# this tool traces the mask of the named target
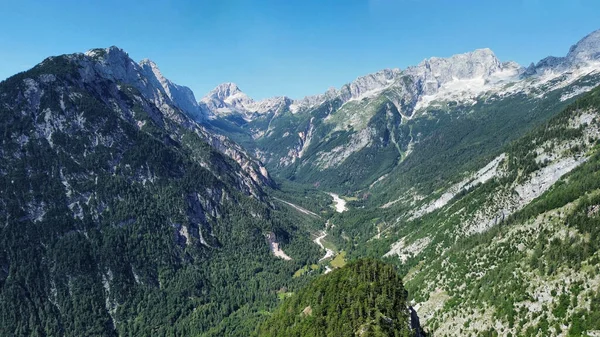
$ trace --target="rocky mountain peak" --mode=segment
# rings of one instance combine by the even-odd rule
[[[343,100],[355,99],[360,97],[387,87],[396,80],[401,73],[400,69],[383,69],[383,70],[364,76],[359,77],[352,82],[343,86],[342,87],[339,92]]]
[[[157,69],[159,69],[158,68],[157,64],[153,61],[149,59],[145,58],[146,59],[142,59],[139,63],[140,66],[144,68]]]
[[[138,78],[137,74],[139,70],[139,66],[130,58],[127,52],[120,48],[115,46],[112,46],[108,48],[100,48],[92,49],[84,53],[86,57],[80,62],[84,69],[90,70],[90,67],[94,69],[105,77],[113,79],[123,80],[127,78]]]
[[[577,43],[571,47],[567,55],[567,59],[571,62],[583,62],[595,60],[600,60],[600,29],[589,34],[582,39]]]
[[[167,91],[169,90],[169,84],[173,84],[169,80],[164,77],[161,72],[157,65],[151,60],[147,59],[143,59],[143,60],[139,62],[140,67],[143,69],[144,73],[152,78],[157,80],[163,88]]]
[[[244,94],[236,84],[231,82],[227,82],[219,85],[217,87],[207,94],[207,97],[211,97],[223,100],[228,98],[237,94]]]
[[[215,115],[227,115],[233,113],[238,113],[248,120],[252,119],[257,114],[262,114],[270,112],[278,112],[290,105],[293,102],[288,98],[284,96],[269,98],[260,101],[256,101],[243,92],[235,83],[227,82],[218,86],[201,99],[200,104],[206,107],[210,114]]]
[[[423,61],[415,67],[408,68],[406,72],[413,73],[422,74],[426,76],[432,76],[445,82],[454,78],[459,79],[465,79],[488,76],[501,69],[501,63],[490,49],[486,48],[462,54],[457,54],[447,58],[432,57]]]
[[[97,48],[91,49],[84,53],[84,55],[100,59],[100,58],[104,59],[108,58],[117,59],[129,59],[128,53],[122,49],[116,46],[112,46],[107,48]]]
[[[487,79],[487,78],[503,69],[503,65],[489,48],[485,48],[462,54],[457,54],[447,58],[432,57],[423,61],[414,67],[410,67],[404,72],[411,76],[420,84],[425,95],[435,94],[441,86],[446,83],[458,80]]]
[[[223,114],[228,114],[234,111],[244,113],[245,111],[244,106],[248,104],[252,104],[254,101],[239,89],[239,87],[234,83],[229,82],[218,85],[205,96],[201,99],[200,103],[206,106],[210,113],[214,115]]]
[[[308,96],[294,102],[290,108],[293,112],[323,103],[324,101],[339,98],[344,102],[352,100],[357,100],[382,90],[390,86],[402,73],[400,69],[385,69],[363,76],[357,78],[353,81],[344,85],[339,89],[331,87],[323,94]]]
[[[148,59],[144,59],[138,64],[130,58],[127,52],[116,46],[107,48],[100,48],[92,49],[83,54],[75,54],[74,56],[80,66],[80,72],[84,80],[93,81],[99,76],[112,81],[130,85],[139,90],[142,95],[151,101],[167,116],[177,116],[172,109],[174,105],[199,121],[203,118],[203,113],[200,109],[191,89],[175,84],[163,76],[156,63]]]
[[[87,56],[87,60],[92,62],[97,70],[101,70],[102,73],[107,76],[117,78],[132,76],[138,71],[138,66],[136,62],[132,60],[127,52],[120,48],[115,46],[112,46],[108,48],[98,48],[87,51],[84,55]]]
[[[558,73],[566,71],[570,68],[591,63],[600,61],[600,30],[596,30],[583,38],[570,48],[569,51],[565,57],[560,57],[550,56],[543,59],[537,63],[534,67],[530,66],[525,74],[529,76],[550,72],[551,73]]]
[[[178,85],[163,76],[156,63],[149,59],[144,59],[139,62],[139,64],[146,78],[152,83],[154,87],[160,90],[169,97],[174,104],[194,118],[199,120],[204,119],[203,113],[200,109],[192,90],[187,87]]]

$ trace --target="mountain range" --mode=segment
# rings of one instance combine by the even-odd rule
[[[338,89],[332,88],[325,93],[296,100],[285,97],[275,97],[256,102],[245,94],[233,83],[222,83],[201,99],[208,116],[226,115],[232,113],[242,114],[248,119],[258,115],[277,111],[285,107],[293,112],[310,108],[329,100],[339,97],[343,103],[372,96],[387,88],[401,86],[398,80],[407,76],[416,87],[416,100],[421,104],[417,107],[409,107],[405,115],[410,116],[413,111],[424,107],[437,97],[429,97],[440,93],[449,94],[453,91],[457,94],[476,95],[485,91],[494,90],[499,91],[507,84],[546,74],[545,80],[577,68],[596,63],[599,58],[598,43],[600,32],[595,31],[571,47],[565,57],[548,57],[528,67],[523,67],[512,61],[501,62],[490,49],[481,49],[447,58],[433,57],[405,70],[395,69],[385,69],[375,73],[360,77]],[[441,95],[439,98],[452,98]]]
[[[571,47],[564,57],[548,57],[527,67],[499,60],[489,48],[443,58],[433,57],[406,69],[386,69],[361,77],[337,89],[298,100],[280,96],[255,102],[234,83],[221,84],[198,101],[191,90],[165,78],[154,61],[135,62],[120,48],[93,49],[88,52],[49,57],[35,67],[0,82],[0,220],[0,335],[91,336],[141,335],[262,336],[345,334],[382,336],[423,335],[420,325],[432,335],[593,336],[600,333],[600,215],[600,30],[591,33]]]
[[[208,123],[216,130],[241,144],[263,162],[273,172],[290,179],[299,179],[303,182],[330,186],[366,187],[391,171],[410,153],[416,144],[423,144],[427,134],[411,132],[416,124],[424,124],[417,118],[426,117],[443,110],[475,110],[487,108],[493,101],[502,102],[523,97],[531,102],[561,92],[559,99],[548,101],[558,105],[579,94],[591,90],[594,86],[587,83],[587,79],[597,76],[600,33],[596,31],[587,36],[571,48],[565,58],[549,57],[526,69],[513,62],[500,62],[490,49],[482,49],[448,58],[431,58],[405,70],[388,69],[361,77],[339,89],[331,89],[325,93],[298,100],[281,97],[256,102],[242,93],[236,85],[229,83],[218,87],[201,100],[206,106]],[[357,175],[352,174],[354,165],[376,160],[380,168],[370,168]],[[521,126],[517,124],[514,136],[518,135]],[[524,123],[524,129],[531,125]]]

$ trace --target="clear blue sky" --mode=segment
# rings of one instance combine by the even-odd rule
[[[164,75],[177,83],[191,87],[198,99],[220,82],[236,82],[243,91],[256,98],[285,95],[295,98],[322,92],[332,86],[338,87],[359,76],[385,68],[404,68],[432,56],[446,56],[485,47],[491,48],[501,60],[513,60],[525,65],[549,55],[563,56],[572,44],[590,32],[600,28],[600,0],[307,0],[124,1],[48,0],[0,0],[0,79],[30,68],[48,56],[116,45],[126,50],[134,60],[150,58],[158,64]]]

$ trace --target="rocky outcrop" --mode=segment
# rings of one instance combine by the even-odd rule
[[[68,56],[81,66],[79,70],[84,82],[94,82],[99,78],[103,78],[123,84],[133,86],[147,99],[155,104],[159,109],[162,115],[190,129],[201,136],[215,148],[235,161],[248,173],[248,177],[243,177],[248,192],[258,196],[261,184],[271,185],[272,182],[267,171],[262,164],[251,157],[238,145],[231,141],[225,136],[213,134],[193,121],[188,117],[194,117],[198,121],[202,122],[205,118],[202,107],[197,103],[192,92],[189,88],[175,84],[164,77],[155,63],[147,59],[142,60],[139,64],[135,63],[122,48],[111,47],[106,49],[94,49],[82,54],[75,54]],[[234,84],[219,88],[215,93],[215,97],[222,98],[239,95],[240,91]],[[238,98],[235,104],[240,104],[245,100]],[[155,120],[161,120],[162,116],[155,116]],[[152,111],[150,106],[148,110],[151,115]]]
[[[204,120],[206,117],[202,110],[201,110],[192,90],[187,87],[178,85],[165,78],[160,71],[157,65],[152,61],[148,59],[144,59],[139,63],[143,70],[145,75],[155,88],[162,88],[165,94],[170,98],[173,103],[196,120]]]
[[[437,93],[441,86],[451,81],[481,78],[487,78],[503,69],[503,66],[490,49],[480,49],[475,51],[463,54],[455,55],[448,58],[438,58],[436,57],[425,60],[415,67],[410,67],[404,72],[413,78],[416,85],[420,87],[420,91],[422,95],[429,95]]]
[[[587,65],[587,64],[600,62],[600,30],[596,30],[579,41],[569,49],[569,51],[565,57],[560,57],[550,56],[541,60],[537,64],[529,66],[525,74],[527,76],[537,75],[549,72],[562,72],[566,71],[570,68]]]
[[[251,120],[257,116],[271,112],[276,113],[284,110],[292,103],[291,99],[284,97],[276,97],[267,99],[260,101],[255,101],[240,90],[238,86],[234,83],[223,83],[211,91],[201,99],[200,103],[208,112],[211,118],[237,113],[247,120]]]
[[[124,50],[114,46],[104,49],[93,49],[83,54],[75,54],[68,56],[80,65],[79,71],[84,81],[90,82],[100,77],[116,82],[133,86],[147,99],[154,103],[166,116],[171,116],[182,122],[181,117],[172,108],[177,107],[188,115],[200,120],[204,119],[192,92],[189,88],[177,85],[166,79],[161,73],[155,63],[147,59],[139,63],[134,62]]]

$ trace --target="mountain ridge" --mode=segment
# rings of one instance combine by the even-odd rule
[[[232,113],[226,115],[212,114],[207,123],[215,131],[226,135],[241,144],[263,162],[275,175],[316,185],[324,184],[341,192],[346,188],[357,191],[385,178],[386,174],[399,170],[404,166],[420,165],[412,159],[416,147],[428,146],[439,151],[445,144],[431,138],[442,129],[430,122],[440,118],[451,124],[459,124],[465,138],[476,133],[468,131],[466,123],[481,123],[484,118],[501,129],[506,125],[512,125],[515,136],[532,125],[522,123],[523,118],[534,124],[559,111],[562,105],[597,86],[600,76],[600,60],[588,57],[573,58],[574,63],[554,62],[527,69],[513,62],[502,62],[488,49],[480,49],[473,52],[442,58],[437,57],[424,60],[418,65],[402,70],[387,70],[358,78],[355,82],[316,96],[310,96],[302,102],[295,101],[275,111]],[[575,44],[570,50],[592,55],[596,49],[597,33],[592,33]],[[365,163],[381,163],[378,167],[359,168]],[[530,112],[525,116],[520,116],[515,106]],[[493,133],[491,126],[481,125],[477,130],[489,129]],[[499,115],[491,115],[494,110],[501,111]],[[466,118],[462,123],[458,118]],[[383,200],[383,205],[391,200]],[[442,132],[453,132],[449,129]]]
[[[432,79],[431,73],[439,70],[440,63],[455,63],[459,60],[467,63],[467,72],[478,63],[482,63],[489,76],[503,66],[488,47],[461,54],[457,54],[447,58],[433,57],[424,60],[416,66],[410,66],[403,71],[399,68],[385,69],[358,77],[354,80],[343,85],[338,89],[332,87],[322,94],[310,95],[300,99],[292,99],[286,96],[272,97],[257,102],[260,103],[283,98],[290,101],[288,107],[291,112],[295,112],[315,106],[329,99],[340,97],[343,103],[352,100],[359,100],[365,96],[387,88],[405,74],[427,76],[425,80]],[[221,98],[223,106],[228,104],[224,101],[231,95],[226,95],[222,97],[214,97],[214,92],[222,92],[221,88],[232,84],[236,89],[234,94],[243,95],[244,99],[254,101],[240,90],[235,83],[227,82],[218,86],[203,98],[200,102],[212,101],[214,106],[219,104],[210,99]],[[464,78],[465,66],[456,70],[456,74],[452,72],[452,67],[446,66],[446,71],[450,77]],[[248,114],[254,112],[264,114],[271,110],[266,109],[252,111],[252,107],[239,112]],[[208,111],[215,115],[220,114],[218,110],[209,106]],[[426,93],[433,91],[436,89],[425,89]],[[442,83],[448,82],[448,78],[443,78]],[[432,66],[437,69],[431,70]]]
[[[78,70],[84,80],[91,80],[99,74],[109,79],[134,86],[147,98],[153,102],[166,116],[181,124],[196,127],[202,135],[206,139],[216,148],[233,159],[250,173],[253,180],[258,183],[272,184],[267,171],[259,162],[254,161],[241,147],[222,136],[209,133],[200,125],[186,118],[195,118],[200,121],[204,120],[200,111],[200,107],[195,101],[193,93],[189,88],[175,84],[164,77],[154,62],[148,59],[142,60],[139,64],[132,60],[124,50],[114,46],[104,49],[94,49],[82,54],[70,54],[65,57],[78,63],[82,67]],[[183,113],[176,111],[173,106],[178,107]]]
[[[419,77],[422,82],[424,95],[434,94],[442,85],[453,80],[472,79],[479,77],[486,79],[490,76],[503,70],[513,70],[511,81],[532,76],[550,70],[564,70],[565,65],[572,66],[600,59],[600,30],[596,30],[572,45],[565,57],[550,56],[541,60],[535,65],[526,68],[512,61],[500,62],[490,48],[483,48],[468,52],[445,57],[434,57],[426,58],[417,65],[408,67],[402,71],[398,68],[390,69],[385,69],[358,77],[354,80],[343,85],[339,89],[331,88],[324,93],[306,96],[299,99],[292,99],[286,96],[272,97],[257,102],[267,102],[272,99],[281,98],[291,100],[288,109],[293,112],[312,107],[325,101],[339,96],[345,102],[351,99],[361,99],[361,94],[366,94],[370,91],[382,90],[391,85],[386,80],[396,81],[403,73]],[[241,112],[246,114],[246,119],[251,118],[252,112],[263,114],[271,110],[265,109],[247,108]],[[218,114],[218,111],[208,108],[208,113]],[[483,71],[476,76],[468,71]],[[483,65],[483,69],[473,69],[479,65]],[[464,63],[471,65],[465,67]],[[438,73],[443,70],[445,74]],[[459,61],[463,62],[462,68]],[[437,69],[431,70],[432,66]]]

